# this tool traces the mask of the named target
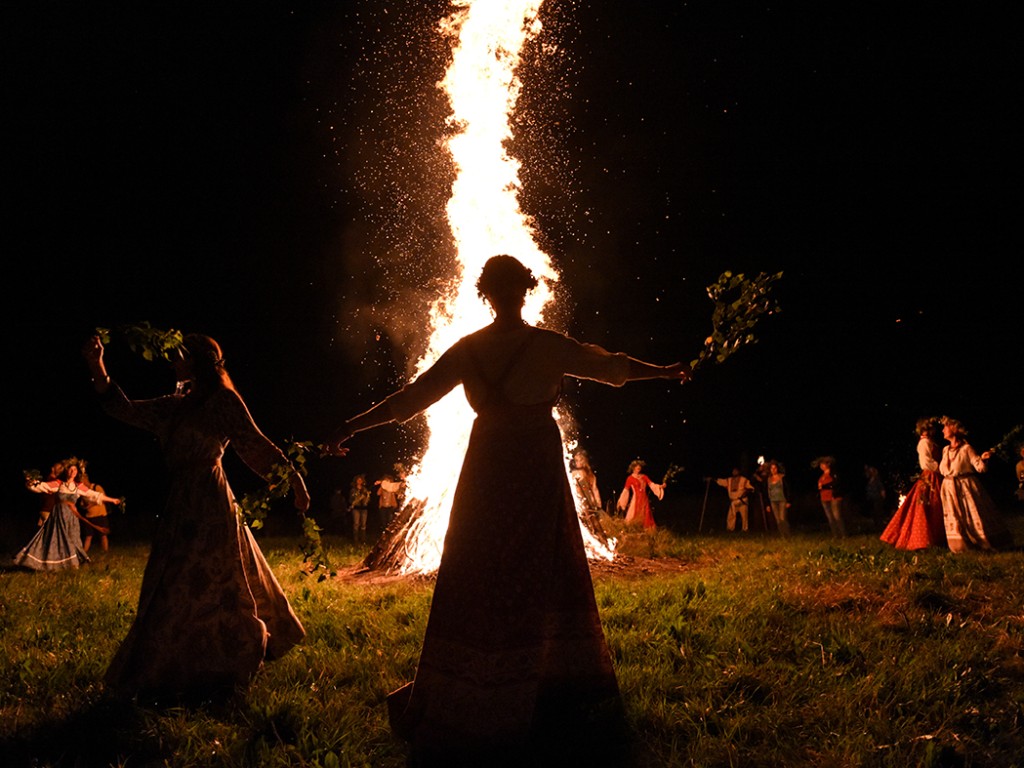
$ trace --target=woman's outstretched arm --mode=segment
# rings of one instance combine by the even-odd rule
[[[629,361],[628,380],[667,379],[673,379],[685,382],[691,378],[691,372],[689,366],[680,362],[665,366],[655,365],[630,357]]]

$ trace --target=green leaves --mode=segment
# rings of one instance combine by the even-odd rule
[[[264,488],[247,494],[236,504],[244,523],[254,530],[262,529],[265,519],[269,514],[275,501],[291,494],[291,479],[293,471],[304,477],[308,474],[307,463],[308,453],[321,448],[308,441],[290,441],[283,447],[289,463],[276,463],[265,476],[267,484]],[[314,518],[303,514],[302,519],[304,541],[302,547],[304,557],[302,571],[305,575],[320,574],[317,580],[322,581],[333,573],[320,536],[321,529]]]
[[[684,467],[671,463],[670,464],[663,477],[661,484],[666,485],[671,482],[680,474],[684,471]]]
[[[756,342],[753,329],[762,316],[777,313],[780,309],[770,294],[773,283],[782,277],[782,271],[772,274],[761,273],[753,279],[747,279],[743,273],[735,274],[728,271],[722,273],[716,282],[706,288],[708,295],[715,304],[712,316],[712,334],[705,339],[703,350],[690,364],[692,371],[709,361],[721,363],[743,346]]]
[[[309,441],[291,441],[284,449],[290,463],[275,464],[265,477],[267,484],[265,488],[245,495],[236,505],[245,525],[254,530],[261,529],[275,501],[291,493],[291,479],[293,470],[305,478],[307,471],[307,455],[313,448],[326,454],[326,446],[315,446]],[[160,359],[172,361],[183,343],[183,334],[178,329],[156,329],[148,322],[144,321],[138,324],[119,326],[116,330],[127,342],[132,350],[148,361]],[[313,518],[303,515],[303,533],[304,575],[320,572],[319,581],[328,577],[324,573],[332,573],[320,539],[320,528]],[[104,344],[109,344],[113,334],[111,329],[97,327],[96,333]]]
[[[1015,442],[1019,441],[1024,433],[1024,425],[1018,424],[1013,427],[997,444],[989,450],[994,455],[1005,461],[1012,461],[1013,454],[1012,449]]]
[[[161,359],[170,361],[181,345],[183,340],[183,335],[181,331],[174,329],[163,330],[152,327],[149,322],[144,321],[137,325],[128,325],[120,326],[115,330],[125,338],[133,352],[140,354],[147,362]],[[110,343],[112,336],[112,330],[99,327],[95,329],[97,334],[105,345]]]

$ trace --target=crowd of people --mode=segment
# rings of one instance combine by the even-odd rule
[[[877,467],[866,463],[863,468],[863,487],[855,494],[846,474],[838,471],[835,456],[818,456],[810,464],[818,473],[815,495],[830,536],[842,539],[850,534],[850,518],[857,509],[858,531],[880,532],[880,539],[898,549],[913,550],[937,547],[957,552],[968,550],[1000,550],[1014,546],[1003,516],[981,479],[993,456],[992,451],[978,452],[966,439],[967,432],[962,422],[952,417],[923,418],[916,423],[918,471],[909,479],[913,481],[906,493],[894,494]],[[749,477],[735,466],[728,477],[704,477],[705,484],[725,488],[728,505],[724,522],[726,531],[748,531],[750,506],[756,501],[765,515],[764,528],[786,538],[792,534],[790,514],[795,499],[782,463],[774,459],[761,463]],[[1012,497],[1024,502],[1024,443],[1017,446],[1021,459],[1015,466],[1017,485]]]
[[[477,281],[478,294],[493,312],[493,322],[458,341],[414,381],[341,424],[324,442],[328,453],[344,458],[353,435],[387,424],[408,421],[459,386],[476,414],[452,504],[419,660],[412,680],[387,696],[391,729],[408,742],[414,765],[535,765],[539,755],[573,764],[609,765],[628,743],[616,672],[599,616],[580,527],[580,507],[597,521],[603,501],[587,451],[577,451],[567,474],[561,433],[552,413],[566,376],[618,387],[637,380],[662,379],[684,383],[691,378],[685,363],[658,365],[528,324],[522,317],[523,304],[538,279],[517,259],[505,255],[489,258]],[[171,474],[165,505],[143,577],[136,616],[105,674],[106,687],[117,695],[175,704],[229,697],[263,667],[303,640],[305,633],[250,530],[241,519],[221,461],[228,446],[260,477],[284,466],[296,509],[301,515],[310,504],[302,472],[260,431],[226,370],[222,349],[210,336],[185,335],[173,363],[179,385],[174,394],[147,400],[131,400],[108,374],[100,337],[90,338],[83,349],[97,395],[107,414],[157,436]],[[979,480],[991,456],[970,446],[962,423],[941,419],[944,448],[938,448],[937,419],[918,424],[920,475],[881,536],[899,549],[946,546],[952,551],[999,549],[1011,545],[1007,531]],[[40,570],[73,567],[89,562],[87,551],[95,534],[106,551],[109,528],[102,505],[124,503],[87,482],[80,461],[55,463],[50,477],[29,481],[29,489],[53,497],[54,505],[41,511],[39,530],[15,561]],[[770,459],[749,478],[737,468],[715,481],[728,495],[727,530],[749,531],[751,494],[762,494],[780,536],[790,536],[793,496],[782,463]],[[371,482],[361,472],[331,500],[352,515],[352,538],[363,544],[375,487],[381,528],[387,528],[403,502],[405,469]],[[656,529],[652,500],[663,500],[669,475],[655,483],[638,458],[632,462],[614,507],[626,526],[643,532]],[[847,536],[842,507],[848,490],[832,456],[816,458],[818,499],[832,537]],[[866,494],[875,520],[885,516],[886,495],[877,472],[865,469]],[[1024,496],[1024,450],[1018,472]],[[76,511],[80,498],[93,510]]]

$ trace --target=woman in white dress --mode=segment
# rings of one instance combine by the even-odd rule
[[[944,438],[949,442],[943,450],[939,471],[943,478],[940,491],[947,542],[950,550],[955,553],[970,550],[993,550],[1006,548],[1012,545],[1012,539],[993,501],[979,480],[978,473],[986,472],[991,453],[987,451],[980,454],[965,440],[967,432],[958,420],[944,416],[942,420]]]

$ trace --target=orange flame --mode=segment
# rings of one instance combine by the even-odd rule
[[[539,324],[552,297],[552,285],[559,277],[549,258],[535,243],[532,222],[520,209],[518,201],[520,163],[505,151],[505,142],[511,138],[510,117],[522,88],[516,72],[523,46],[541,31],[539,10],[542,0],[456,0],[457,10],[439,24],[442,33],[455,40],[452,61],[440,86],[448,96],[453,111],[448,120],[452,131],[444,144],[457,170],[446,215],[455,240],[460,271],[447,293],[436,300],[429,315],[432,332],[426,352],[416,365],[416,376],[426,370],[457,340],[491,322],[490,312],[477,295],[475,283],[487,258],[500,252],[514,255],[537,276],[540,285],[527,298],[523,316],[530,324]],[[407,476],[407,499],[425,501],[425,510],[406,535],[404,573],[431,573],[438,567],[462,456],[466,454],[473,413],[459,387],[425,412],[429,434],[426,451]],[[600,543],[581,525],[590,556],[612,560],[614,551]],[[567,459],[571,450],[570,441],[565,440]]]

